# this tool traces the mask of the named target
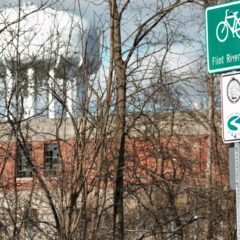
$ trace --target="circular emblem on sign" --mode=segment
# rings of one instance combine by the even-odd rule
[[[240,97],[240,85],[239,81],[235,78],[232,78],[228,84],[227,89],[227,95],[230,102],[235,103],[239,101]]]

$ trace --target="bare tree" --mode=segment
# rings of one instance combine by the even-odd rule
[[[2,94],[1,151],[1,210],[6,221],[1,221],[0,230],[4,239],[124,239],[206,239],[207,234],[210,239],[216,236],[230,236],[234,232],[231,228],[232,219],[227,216],[232,210],[232,199],[226,196],[229,190],[221,191],[222,187],[226,185],[225,172],[213,177],[213,169],[221,170],[217,163],[226,156],[220,153],[221,149],[214,112],[209,111],[210,125],[204,121],[206,113],[200,109],[194,111],[183,103],[190,84],[196,89],[196,84],[191,81],[202,70],[201,59],[198,55],[192,59],[183,61],[183,55],[187,58],[188,46],[193,41],[184,30],[186,20],[181,17],[181,11],[190,11],[197,5],[192,1],[155,1],[147,2],[109,0],[98,4],[95,9],[107,8],[108,12],[97,16],[101,34],[101,41],[92,27],[86,28],[80,0],[74,8],[79,8],[79,17],[50,9],[54,2],[47,2],[39,7],[28,6],[26,9],[19,4],[16,18],[12,19],[11,12],[2,13],[3,23],[0,33],[4,43],[2,50]],[[36,26],[29,24],[39,18],[43,14],[55,23],[47,30],[38,25],[44,25],[44,21],[37,20]],[[212,228],[214,223],[219,223],[223,233],[227,227],[229,234],[220,234]],[[211,80],[209,98],[214,103],[213,82]],[[63,17],[67,19],[65,27],[58,26]],[[37,34],[41,34],[45,42],[34,40]],[[184,49],[180,55],[176,50],[176,46]],[[223,209],[218,214],[213,209],[218,207]],[[207,233],[200,227],[204,227],[209,224]],[[101,61],[101,74],[97,73]],[[33,46],[37,47],[37,53],[32,50]],[[95,3],[88,1],[90,8]],[[36,33],[35,26],[41,30]],[[210,156],[205,153],[208,148]]]

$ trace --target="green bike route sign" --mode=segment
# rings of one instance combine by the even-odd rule
[[[240,69],[240,1],[233,1],[235,2],[226,3],[208,7],[205,12],[206,28],[207,53],[208,73],[214,73],[225,72]]]

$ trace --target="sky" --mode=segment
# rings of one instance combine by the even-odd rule
[[[176,41],[171,47],[171,52],[168,56],[169,60],[169,69],[173,69],[192,61],[195,57],[195,53],[199,50],[202,51],[202,44],[204,41],[204,28],[201,29],[204,19],[204,13],[197,5],[193,8],[186,6],[182,7],[172,13],[171,18],[172,23],[171,30],[176,33]],[[104,41],[107,41],[108,46],[108,10],[107,1],[103,0],[60,0],[58,6],[52,6],[55,8],[62,10],[67,10],[72,11],[76,14],[81,15],[91,23],[95,23],[101,25],[103,33],[105,31]],[[126,38],[134,29],[138,21],[142,21],[156,10],[156,2],[162,2],[155,0],[132,0],[130,3],[129,10],[127,9],[125,17],[123,20],[125,27],[122,32],[123,38]],[[18,5],[18,0],[0,0],[0,6],[1,8]],[[189,38],[189,42],[183,45],[181,34],[182,33]],[[31,0],[32,4],[39,5],[46,0]],[[122,46],[125,51],[131,44],[129,40]],[[159,39],[163,39],[163,32],[159,31],[159,28],[156,28],[159,35]],[[178,71],[180,71],[177,73],[186,72],[187,68],[192,66],[188,66]],[[105,56],[108,56],[108,52],[106,49]],[[55,0],[49,0],[50,4]],[[159,44],[165,44],[159,40]],[[159,59],[163,56],[159,53]],[[141,48],[144,54],[145,49]],[[26,3],[31,1],[25,0]],[[182,25],[178,25],[181,21]],[[163,3],[168,2],[164,0]],[[81,5],[78,5],[79,1]],[[163,28],[161,24],[160,28]],[[106,60],[106,66],[107,64],[107,58]]]
[[[196,39],[195,45],[190,46],[190,40],[188,45],[184,49],[179,36],[179,44],[177,43],[173,45],[174,50],[172,54],[175,52],[178,54],[185,54],[182,60],[188,58],[186,53],[192,51],[190,48],[196,49],[199,48],[196,37],[201,41],[204,37],[204,33],[203,28],[199,33],[199,26],[203,24],[204,14],[196,4],[193,9],[188,6],[184,5],[184,7],[180,7],[180,9],[173,12],[176,19],[173,23],[171,28],[176,29],[176,34],[183,32],[186,35],[188,35],[189,39],[194,38]],[[54,7],[62,10],[67,10],[72,11],[76,14],[80,14],[85,18],[91,23],[98,24],[102,25],[101,28],[103,27],[103,31],[107,31],[108,27],[108,8],[106,0],[59,0],[58,6],[55,5]],[[122,34],[123,38],[131,33],[134,29],[138,21],[142,21],[156,10],[156,3],[160,4],[162,1],[152,0],[131,0],[123,21],[126,27],[123,29]],[[0,8],[18,5],[18,0],[0,0]],[[19,0],[22,2],[31,2],[36,5],[40,5],[42,3],[47,1],[45,0]],[[177,26],[178,22],[184,22],[184,24]],[[57,0],[48,0],[49,4]],[[167,2],[169,1],[164,0],[163,3]],[[125,47],[129,46],[127,43]]]
[[[80,2],[81,13],[84,17],[90,21],[93,19],[94,19],[95,12],[101,12],[101,8],[100,5],[97,5],[97,0],[95,1],[87,1],[79,0],[81,1],[75,0],[60,0],[59,3],[61,4],[57,4],[58,8],[62,10],[67,10],[77,13],[75,14],[80,14],[78,2]],[[0,0],[0,6],[1,8],[6,7],[11,7],[17,6],[19,1],[17,0]],[[41,5],[39,4],[47,2],[50,4],[54,2],[56,2],[56,0],[20,0],[23,5],[24,1],[26,3],[31,3],[37,5]],[[56,5],[53,6],[56,8]]]

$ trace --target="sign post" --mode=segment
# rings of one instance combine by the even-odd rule
[[[206,28],[207,52],[207,58],[208,72],[213,73],[228,72],[240,69],[240,1],[226,3],[208,7],[205,12]],[[226,143],[234,142],[235,187],[236,189],[236,205],[237,227],[237,239],[240,240],[240,73],[230,73],[222,76],[221,81],[222,111],[222,129],[223,141]]]
[[[237,226],[237,240],[240,240],[240,206],[240,143],[238,142],[237,141],[234,145],[235,151],[235,172],[236,190],[236,208]]]
[[[237,229],[237,239],[240,240],[240,73],[230,73],[222,75],[221,80],[222,112],[222,131],[223,141],[226,143],[230,143],[234,142],[234,156],[235,178],[236,202]]]
[[[212,6],[207,8],[205,13],[206,27],[207,52],[207,56],[208,68],[209,73],[216,73],[230,71],[240,69],[240,1],[236,1],[228,3]]]
[[[232,190],[236,190],[236,179],[235,170],[236,172],[235,167],[235,144],[231,144],[228,149],[229,155],[229,177],[230,187]]]

